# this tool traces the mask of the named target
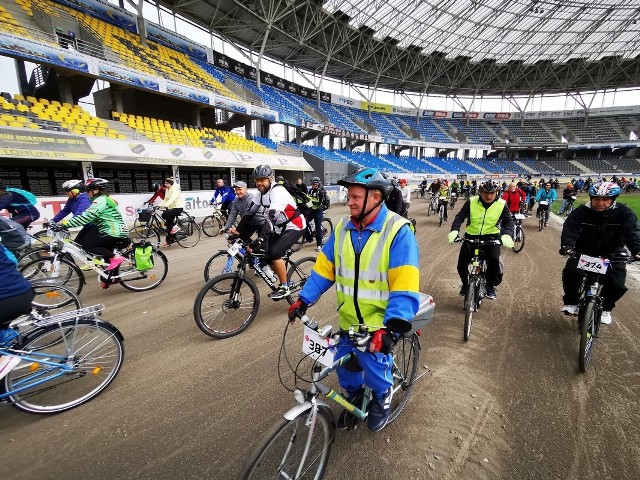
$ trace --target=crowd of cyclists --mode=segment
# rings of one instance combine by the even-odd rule
[[[410,329],[410,321],[418,312],[419,276],[419,258],[414,226],[407,218],[411,194],[406,181],[393,179],[373,168],[363,168],[339,180],[338,184],[346,188],[349,216],[339,220],[327,240],[318,235],[329,200],[319,178],[313,177],[309,188],[300,180],[296,186],[275,178],[275,171],[268,165],[259,165],[252,172],[257,192],[251,195],[245,182],[237,181],[229,188],[219,179],[212,203],[222,204],[228,219],[222,231],[246,241],[249,250],[273,270],[278,280],[278,288],[268,296],[276,301],[289,295],[283,254],[301,238],[309,221],[315,222],[318,254],[315,265],[298,299],[288,310],[289,320],[302,315],[332,286],[336,287],[340,328],[345,331],[365,323],[374,334],[370,344],[358,357],[358,366],[346,365],[337,369],[339,381],[349,401],[356,402],[366,384],[374,393],[366,423],[373,432],[384,428],[388,418],[390,394],[390,350],[399,334]],[[449,219],[447,205],[453,197],[465,197],[455,216],[446,239],[451,243],[459,239],[464,222],[464,238],[496,241],[500,243],[486,248],[486,298],[495,299],[505,270],[500,259],[500,245],[513,248],[514,231],[513,214],[532,212],[534,202],[538,202],[537,215],[547,215],[556,197],[557,180],[533,182],[529,180],[498,184],[492,180],[452,181],[437,179],[427,185],[424,181],[418,186],[445,206],[445,222]],[[580,182],[574,179],[563,189],[561,210],[564,214],[575,199],[574,193],[588,185],[589,201],[569,212],[562,230],[560,253],[564,255],[576,252],[609,258],[621,257],[626,246],[635,260],[640,258],[640,229],[634,211],[616,201],[622,190],[616,179]],[[115,269],[123,259],[114,254],[114,247],[127,237],[127,230],[116,202],[109,196],[109,182],[98,177],[85,181],[71,180],[63,185],[69,201],[51,223],[59,228],[83,227],[75,240],[86,250],[103,258],[107,269]],[[16,303],[9,316],[24,310],[23,304],[30,299],[24,282],[15,280],[15,259],[3,245],[0,267],[8,272],[0,277],[0,305]],[[183,210],[179,186],[170,176],[147,203],[160,199],[167,228],[167,246],[171,244],[175,219]],[[626,269],[623,264],[606,272],[602,294],[604,302],[603,324],[611,323],[611,311],[625,292]],[[572,255],[562,273],[564,294],[562,312],[575,316],[581,274]],[[37,218],[28,208],[20,209],[12,207],[18,201],[29,203],[25,195],[16,196],[0,185],[0,202],[19,222],[20,227],[29,226],[24,217]],[[467,244],[462,242],[457,263],[462,296],[466,290],[467,268],[472,253]],[[340,427],[350,424],[349,412],[344,411],[338,421]],[[306,210],[300,203],[296,189],[308,195]],[[6,314],[0,327],[0,335],[8,335]],[[547,208],[540,208],[540,202],[547,202]]]

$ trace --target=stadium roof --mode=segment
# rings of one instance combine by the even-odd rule
[[[306,0],[159,0],[179,14],[204,27],[217,32],[227,39],[297,68],[352,84],[399,91],[453,95],[526,95],[548,93],[565,93],[610,88],[635,88],[640,86],[640,3],[636,0],[572,1],[548,0]]]

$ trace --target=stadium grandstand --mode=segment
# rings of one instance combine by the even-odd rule
[[[148,195],[152,184],[168,175],[179,176],[183,192],[201,192],[204,200],[218,178],[249,181],[252,168],[259,163],[271,164],[288,178],[319,176],[330,186],[336,179],[361,166],[373,166],[391,174],[416,181],[426,177],[492,177],[636,175],[640,172],[640,105],[605,105],[605,99],[640,87],[639,9],[623,1],[571,2],[559,9],[559,2],[535,2],[461,1],[439,6],[438,2],[410,2],[406,0],[371,2],[297,0],[193,2],[176,1],[38,0],[5,0],[0,7],[0,55],[15,59],[17,90],[0,93],[0,180],[43,197],[61,197],[61,183],[70,178],[98,175],[113,181],[116,194]],[[562,106],[551,110],[533,109],[531,105],[550,97],[557,98]],[[423,108],[436,95],[448,100],[452,108]],[[500,98],[500,110],[480,107]],[[195,200],[187,207],[196,211],[204,201]],[[377,102],[383,96],[397,101]]]

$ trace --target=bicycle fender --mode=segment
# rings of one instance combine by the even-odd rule
[[[292,420],[297,417],[301,414],[304,413],[312,408],[312,403],[308,401],[304,402],[304,403],[296,405],[283,414],[284,418],[288,420]],[[319,408],[330,408],[328,404],[321,399],[317,399],[316,402]]]

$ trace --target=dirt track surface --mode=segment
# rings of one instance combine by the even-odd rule
[[[614,323],[602,330],[588,374],[577,372],[578,335],[574,319],[560,315],[562,258],[558,255],[560,222],[553,218],[548,229],[538,232],[533,218],[525,222],[526,245],[519,255],[503,249],[506,271],[496,302],[485,300],[475,319],[471,341],[462,342],[463,313],[455,264],[459,247],[447,244],[448,223],[439,228],[434,217],[426,217],[426,202],[414,199],[411,207],[421,251],[421,290],[433,295],[437,305],[435,319],[422,338],[420,370],[428,366],[432,373],[419,381],[407,407],[396,422],[374,435],[363,426],[352,432],[338,431],[325,479],[497,478],[510,479],[640,479],[640,340],[638,281],[628,278],[629,291],[614,310]],[[259,316],[242,335],[226,340],[212,340],[197,329],[192,316],[193,301],[203,282],[202,269],[207,258],[224,244],[222,238],[204,238],[194,249],[167,248],[171,274],[157,290],[137,294],[116,286],[102,292],[92,274],[81,296],[84,304],[105,303],[104,318],[119,327],[125,338],[125,365],[113,384],[96,399],[72,411],[50,417],[25,414],[9,407],[0,409],[0,435],[3,444],[0,465],[1,479],[235,479],[262,436],[294,402],[292,395],[279,384],[276,365],[285,322],[286,302],[275,303],[266,298],[266,286],[260,286],[262,299]],[[331,291],[308,312],[322,323],[335,323],[335,293]],[[286,337],[292,356],[299,352],[301,330],[295,327]],[[330,210],[333,220],[346,213],[346,208],[338,205]],[[306,247],[294,257],[316,255],[312,246]]]

